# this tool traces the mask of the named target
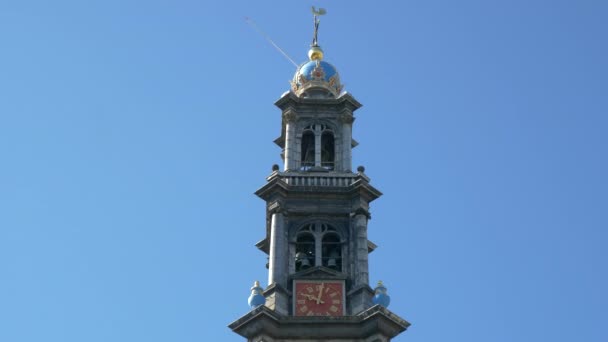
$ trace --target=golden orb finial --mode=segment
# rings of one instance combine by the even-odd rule
[[[308,56],[311,61],[318,60],[322,60],[323,58],[323,50],[318,46],[312,46],[308,53]]]

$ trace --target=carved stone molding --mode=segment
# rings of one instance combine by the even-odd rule
[[[288,110],[283,113],[283,119],[286,123],[290,123],[295,121],[297,116],[293,111],[289,110]]]
[[[341,113],[338,118],[342,123],[352,124],[353,123],[355,118],[354,118],[352,114],[348,112],[343,112],[345,113]]]
[[[371,219],[371,215],[368,211],[363,208],[358,208],[353,212],[351,214],[352,217],[357,217],[355,216],[361,215],[365,216],[368,220]]]

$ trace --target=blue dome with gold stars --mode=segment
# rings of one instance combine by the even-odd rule
[[[324,97],[337,98],[342,90],[339,75],[335,67],[331,64],[322,60],[323,56],[323,52],[319,46],[313,46],[309,52],[309,56],[310,60],[300,65],[297,70],[291,83],[293,92],[300,97]]]
[[[299,66],[296,76],[300,74],[304,76],[308,80],[323,80],[329,82],[332,77],[337,74],[335,67],[329,63],[324,61],[309,61]]]

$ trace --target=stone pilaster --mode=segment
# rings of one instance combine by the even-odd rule
[[[351,171],[352,167],[352,123],[354,122],[354,118],[352,114],[348,113],[344,113],[338,118],[342,125],[342,133],[341,131],[342,140],[341,144],[342,148],[341,153],[340,170],[345,171]]]
[[[279,284],[283,287],[286,287],[287,283],[288,259],[285,257],[288,252],[288,245],[286,235],[284,215],[279,211],[274,211],[272,214],[270,232],[270,247],[269,264],[268,285]]]
[[[363,213],[356,213],[354,217],[353,216],[355,248],[355,269],[353,283],[354,287],[369,284],[368,246],[367,227],[368,216]]]
[[[290,111],[286,111],[283,115],[283,119],[285,123],[285,136],[284,161],[284,170],[294,170],[297,168],[296,161],[296,155],[295,151],[296,145],[296,115]]]

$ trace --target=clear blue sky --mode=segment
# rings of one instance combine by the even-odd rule
[[[0,342],[244,341],[225,326],[248,311],[246,300],[253,280],[266,284],[265,255],[253,246],[264,237],[264,202],[251,194],[264,183],[281,151],[272,142],[280,133],[280,111],[272,105],[287,88],[295,69],[243,20],[248,15],[299,63],[305,60],[312,29],[311,4],[327,8],[318,37],[328,60],[336,66],[348,91],[365,105],[357,113],[353,137],[361,143],[354,151],[355,165],[365,165],[373,184],[386,194],[373,204],[368,237],[380,246],[371,256],[371,281],[384,280],[392,297],[391,309],[414,325],[394,341],[428,342],[607,341],[608,237],[608,2],[599,0],[423,1],[215,1],[174,0],[34,1],[1,2],[0,8]]]

